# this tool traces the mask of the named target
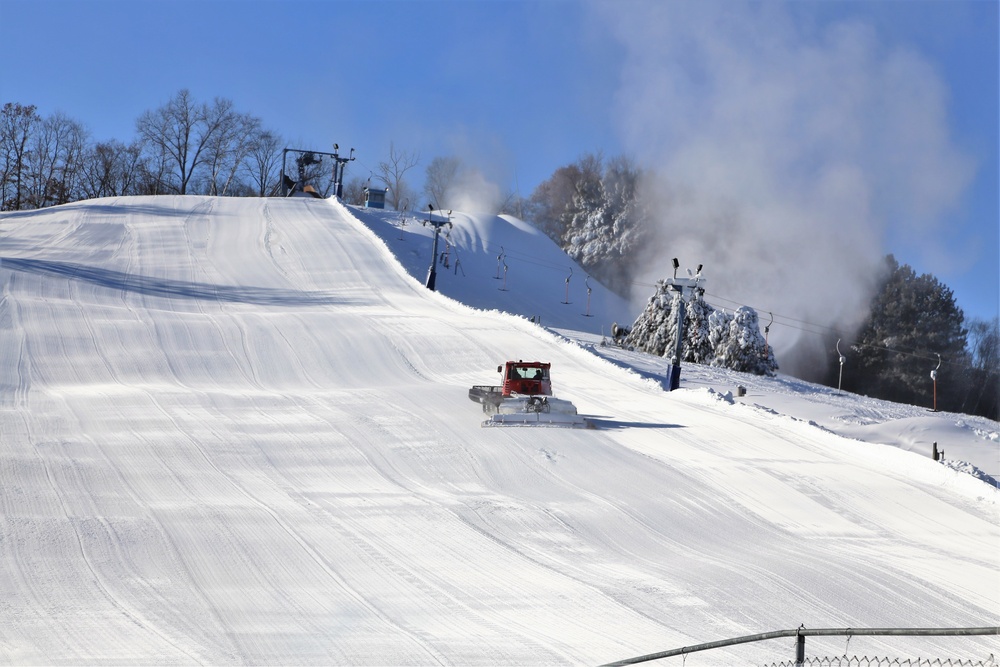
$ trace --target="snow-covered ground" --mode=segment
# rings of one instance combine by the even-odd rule
[[[435,294],[424,288],[432,231],[413,219],[400,228],[398,214],[350,209],[330,200],[150,197],[94,201],[0,216],[0,582],[0,661],[19,664],[593,664],[706,641],[793,627],[947,627],[1000,625],[1000,501],[997,423],[854,397],[786,378],[762,379],[685,365],[680,392],[663,392],[661,360],[600,345],[602,331],[635,315],[531,227],[514,219],[455,215]],[[468,386],[494,382],[496,366],[509,357],[552,361],[555,390],[602,426],[599,430],[480,428],[483,414],[467,396]],[[999,638],[854,638],[850,653],[983,658],[1000,654]],[[750,664],[791,658],[791,642],[773,641],[691,655],[686,664]],[[845,640],[809,638],[808,654],[844,654]],[[929,458],[932,440],[946,453],[944,465]]]
[[[513,218],[453,214],[451,227],[444,227],[439,242],[436,290],[479,309],[505,311],[539,319],[542,325],[627,369],[668,387],[668,360],[610,346],[610,327],[615,322],[629,326],[639,312],[599,284],[586,278],[586,273],[550,240],[531,226]],[[945,465],[969,473],[996,486],[1000,477],[1000,423],[980,417],[961,414],[931,412],[925,407],[890,402],[855,395],[782,375],[770,378],[685,363],[680,388],[708,388],[730,403],[735,397],[739,402],[807,421],[850,438],[897,447],[932,458],[935,441]],[[434,229],[425,223],[429,216],[353,208],[351,212],[381,237],[414,278],[426,283]],[[520,277],[503,285],[496,255],[502,253],[510,274]],[[441,265],[441,256],[446,250],[445,232],[452,250],[449,271]],[[740,398],[737,388],[743,386],[745,394]],[[570,277],[569,290],[564,279]]]

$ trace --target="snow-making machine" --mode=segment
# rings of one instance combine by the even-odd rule
[[[508,361],[496,369],[502,376],[502,385],[475,385],[469,391],[469,399],[482,404],[483,412],[490,416],[481,426],[531,426],[577,428],[595,428],[591,421],[578,415],[576,407],[569,401],[552,397],[550,373],[551,362],[526,361]]]

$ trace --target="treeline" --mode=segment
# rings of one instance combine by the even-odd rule
[[[276,133],[263,127],[260,119],[235,109],[232,101],[218,97],[211,103],[197,101],[184,89],[162,106],[142,114],[136,121],[136,137],[128,143],[115,139],[93,142],[84,125],[60,113],[42,117],[34,105],[6,102],[0,111],[0,207],[4,210],[34,209],[98,197],[161,194],[196,194],[249,196],[270,194],[278,185],[283,141]]]

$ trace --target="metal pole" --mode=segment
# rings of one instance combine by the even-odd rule
[[[440,230],[440,226],[435,226],[432,255],[426,283],[426,287],[432,291],[435,291],[436,277],[436,266],[438,242],[438,237]]]
[[[286,159],[287,153],[289,149],[285,148],[282,152],[281,186],[282,197],[287,197],[286,172]]]
[[[684,330],[684,322],[685,310],[683,296],[683,289],[677,289],[677,321],[675,347],[671,368],[669,386],[669,390],[672,391],[679,388],[680,371]]]
[[[838,339],[836,346],[837,351],[839,358],[839,362],[840,366],[838,382],[838,396],[841,392],[842,381],[843,367],[846,360],[844,356],[839,349],[839,344],[842,339]]]
[[[942,362],[940,354],[938,354],[938,364],[936,368],[931,371],[930,375],[933,382],[933,411],[937,413],[936,394],[936,384],[937,372],[940,367]]]

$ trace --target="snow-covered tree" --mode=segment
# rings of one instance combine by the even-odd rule
[[[773,375],[777,367],[773,351],[767,344],[760,330],[758,313],[750,306],[742,306],[735,312],[726,329],[720,331],[720,341],[714,349],[715,355],[712,365],[760,375]]]
[[[674,300],[679,297],[667,287],[663,281],[659,281],[655,292],[649,299],[645,308],[632,325],[630,334],[626,338],[627,344],[649,354],[664,357],[669,349],[671,355],[674,348],[674,337],[676,330],[676,319],[674,315]]]
[[[638,252],[646,236],[649,215],[638,192],[642,173],[629,158],[621,157],[610,160],[603,168],[599,158],[594,157],[591,164],[586,165],[576,186],[571,205],[563,217],[565,224],[562,246],[570,256],[610,288],[622,294],[627,293],[631,277],[628,260]]]
[[[710,318],[715,309],[702,299],[694,298],[686,303],[685,312],[685,339],[683,347],[684,355],[684,361],[710,365],[715,355],[709,334],[710,328]]]
[[[758,315],[754,309],[746,306],[739,308],[733,316],[714,308],[697,294],[685,296],[684,335],[681,350],[681,362],[711,365],[762,375],[772,375],[778,367],[772,350],[767,345],[760,331]],[[672,357],[675,349],[678,307],[681,294],[664,281],[658,281],[657,287],[640,316],[636,319],[626,340],[627,344],[650,354],[663,357]]]

